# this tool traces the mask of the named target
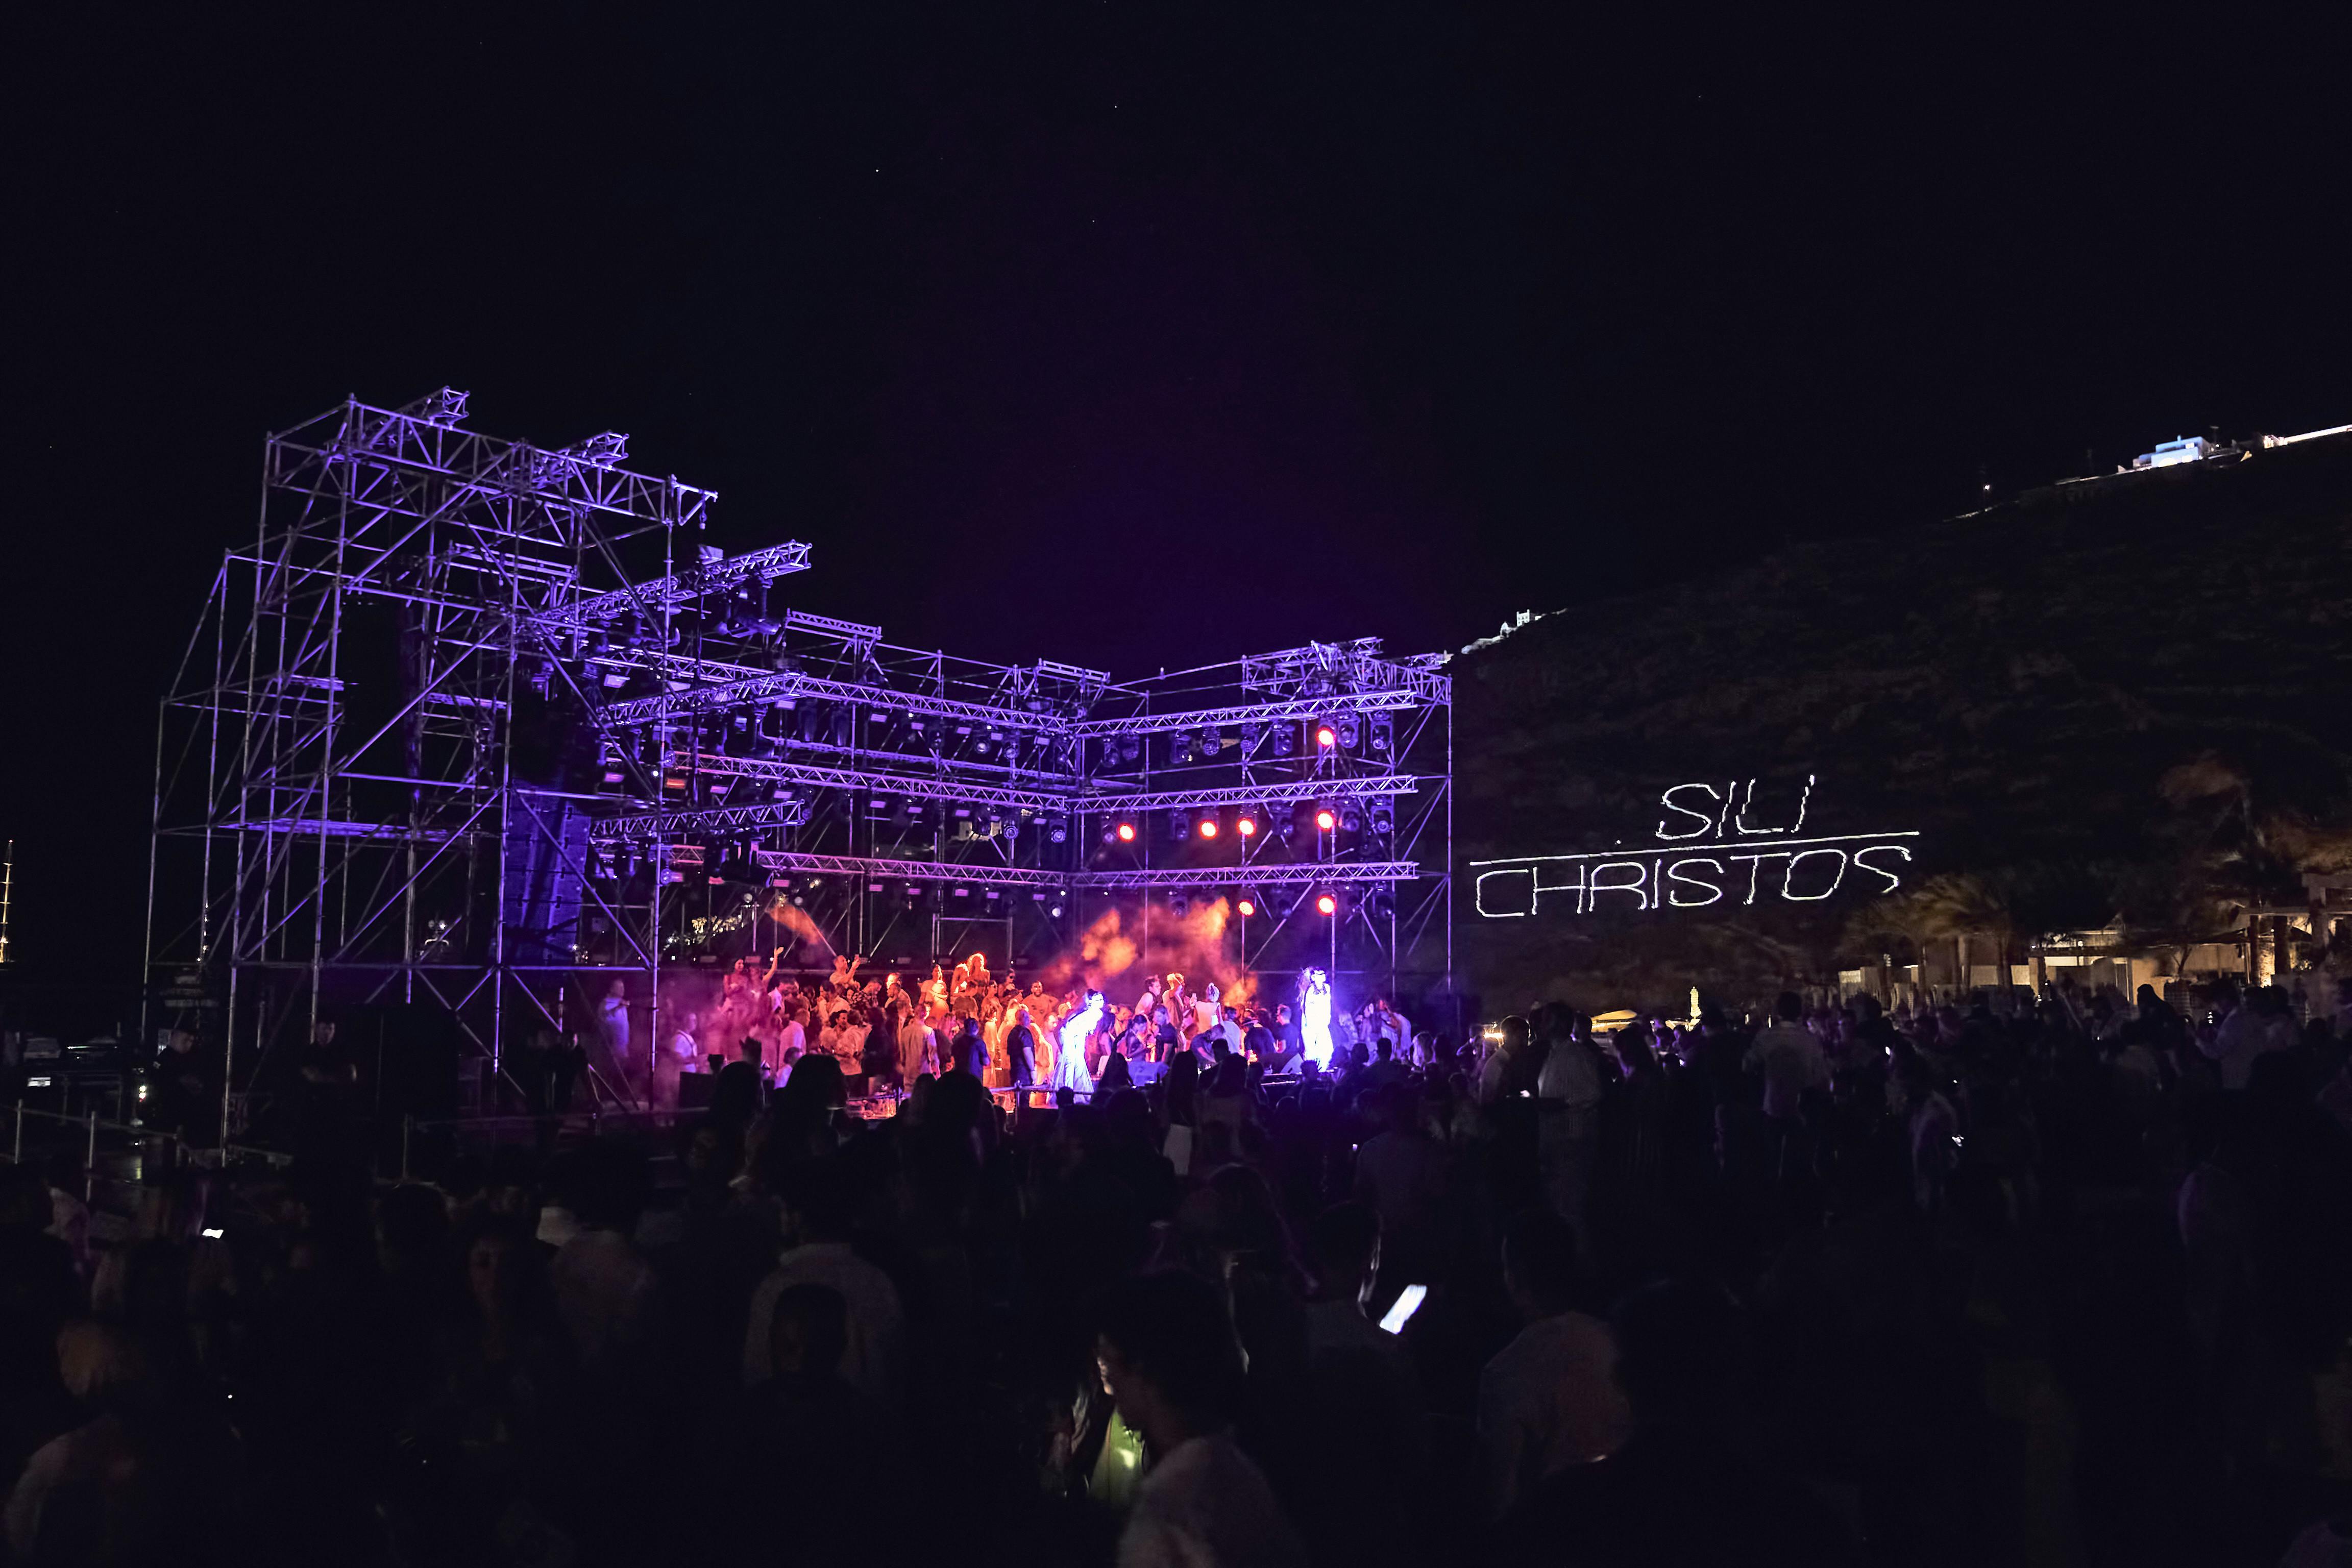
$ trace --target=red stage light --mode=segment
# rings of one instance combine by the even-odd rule
[[[1328,725],[1322,725],[1318,727],[1316,733],[1317,743],[1322,748],[1331,748],[1336,744],[1337,737],[1334,729]]]
[[[1200,837],[1205,839],[1214,838],[1219,832],[1218,823],[1214,817],[1203,817],[1198,824],[1197,830]]]
[[[1333,895],[1327,893],[1318,896],[1316,901],[1317,910],[1322,915],[1330,916],[1336,913],[1337,900]]]
[[[1118,838],[1123,843],[1134,841],[1137,830],[1131,822],[1119,822],[1116,830]]]
[[[1240,915],[1246,918],[1255,914],[1256,909],[1254,900],[1244,897],[1239,900],[1236,907]]]
[[[1256,830],[1256,825],[1253,817],[1245,816],[1238,819],[1236,825],[1237,831],[1244,837],[1253,836]]]
[[[1327,808],[1318,810],[1316,816],[1316,821],[1318,830],[1328,832],[1332,831],[1336,825],[1336,816],[1332,811]]]

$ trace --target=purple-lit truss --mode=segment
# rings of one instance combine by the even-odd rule
[[[447,389],[397,410],[349,401],[268,441],[262,514],[249,542],[227,552],[163,710],[147,956],[156,974],[201,976],[238,1071],[271,1043],[299,1038],[322,1009],[373,1001],[442,1005],[493,1063],[519,1028],[576,1027],[615,973],[640,1003],[659,997],[665,964],[708,953],[721,937],[763,949],[787,942],[744,878],[794,877],[794,899],[835,950],[909,961],[969,951],[1057,952],[1120,896],[1268,889],[1343,890],[1336,921],[1251,921],[1252,962],[1286,963],[1297,942],[1343,971],[1450,985],[1451,688],[1438,657],[1389,658],[1375,639],[1307,646],[1131,681],[1050,658],[1012,668],[889,644],[881,629],[782,603],[812,556],[798,541],[730,555],[708,543],[716,494],[626,468],[627,438],[610,432],[555,449],[467,429],[465,395]],[[1061,897],[940,900],[941,885]]]

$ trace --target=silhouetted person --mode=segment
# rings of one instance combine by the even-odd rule
[[[1634,1435],[1612,1457],[1559,1473],[1537,1487],[1504,1523],[1496,1555],[1501,1563],[1600,1565],[1689,1563],[1722,1568],[1802,1563],[1811,1568],[1858,1562],[1853,1543],[1828,1510],[1794,1475],[1780,1473],[1751,1457],[1737,1435],[1736,1414],[1744,1358],[1744,1324],[1740,1310],[1718,1287],[1667,1281],[1628,1296],[1612,1318],[1618,1348],[1617,1375],[1633,1412]]]
[[[1263,1474],[1228,1433],[1244,1380],[1234,1331],[1217,1289],[1193,1275],[1170,1272],[1131,1278],[1108,1289],[1097,1309],[1097,1360],[1119,1416],[1142,1437],[1152,1464],[1138,1489],[1118,1549],[1120,1568],[1272,1568],[1303,1562],[1303,1553]]]

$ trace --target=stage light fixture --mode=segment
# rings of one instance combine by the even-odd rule
[[[1167,820],[1169,837],[1172,840],[1182,840],[1191,835],[1192,827],[1184,813],[1172,811],[1168,814]]]
[[[1055,919],[1060,919],[1063,914],[1063,910],[1059,902],[1049,906],[1049,917]]]
[[[1181,892],[1174,892],[1170,895],[1169,905],[1171,914],[1179,918],[1188,917],[1190,910],[1190,903],[1188,896]]]
[[[1338,908],[1338,901],[1335,896],[1329,893],[1325,893],[1318,896],[1315,903],[1318,912],[1327,917],[1334,915]]]
[[[1391,750],[1393,735],[1392,721],[1384,717],[1373,720],[1370,731],[1370,746],[1375,752],[1385,753]]]
[[[1253,916],[1258,911],[1255,900],[1244,895],[1237,900],[1236,907],[1237,911],[1244,919]]]
[[[1370,819],[1371,829],[1376,835],[1387,835],[1392,832],[1394,826],[1393,809],[1386,800],[1374,802],[1370,810]]]
[[[1067,823],[1066,818],[1055,816],[1048,819],[1047,835],[1049,842],[1058,844],[1066,842],[1067,836]]]
[[[1193,760],[1193,738],[1190,732],[1179,731],[1171,737],[1171,765],[1180,767],[1190,765]]]
[[[1335,746],[1338,738],[1335,730],[1328,724],[1318,725],[1315,734],[1317,744],[1321,748],[1329,749]]]
[[[1276,757],[1286,758],[1295,754],[1297,743],[1296,728],[1291,724],[1286,723],[1276,727],[1273,732],[1273,751]]]
[[[1196,830],[1202,839],[1213,839],[1218,836],[1219,828],[1217,818],[1213,815],[1205,815],[1199,820]]]
[[[1352,750],[1356,747],[1360,737],[1360,724],[1356,717],[1349,715],[1339,718],[1337,726],[1339,742],[1342,747]]]
[[[1117,839],[1123,843],[1131,843],[1136,839],[1137,834],[1136,826],[1132,822],[1121,821],[1117,826],[1115,831]]]
[[[1328,807],[1317,810],[1315,820],[1319,832],[1331,832],[1337,825],[1337,818],[1334,812]]]
[[[1235,826],[1237,833],[1245,837],[1254,836],[1257,830],[1257,824],[1254,816],[1249,815],[1243,815],[1237,818]]]
[[[1344,833],[1353,834],[1360,831],[1361,820],[1360,815],[1357,809],[1351,806],[1343,811],[1340,819],[1340,828]]]

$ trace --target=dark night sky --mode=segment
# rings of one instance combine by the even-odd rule
[[[0,539],[1,827],[20,840],[17,919],[24,958],[50,968],[79,953],[127,978],[135,956],[153,702],[222,545],[251,527],[260,437],[351,395],[396,404],[446,382],[472,390],[475,425],[560,446],[607,426],[633,433],[633,465],[718,488],[729,548],[799,536],[818,546],[798,602],[973,656],[1140,668],[1368,632],[1402,649],[1457,645],[1503,616],[1748,557],[1790,536],[1893,531],[1967,507],[1983,475],[2005,489],[2121,460],[2175,433],[2300,430],[2352,419],[2345,40],[2230,20],[2000,24],[1963,10],[1925,31],[1663,8],[1131,5],[748,7],[735,19],[530,7],[33,8],[8,22],[7,452]]]

